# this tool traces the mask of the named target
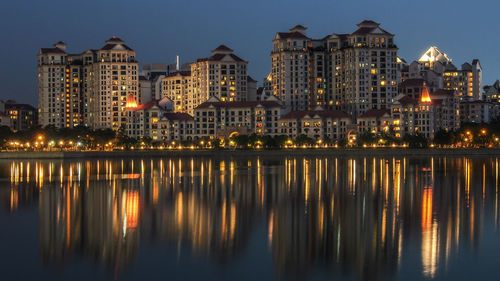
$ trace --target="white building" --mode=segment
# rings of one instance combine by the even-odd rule
[[[210,97],[215,97],[223,102],[238,101],[247,101],[247,84],[248,80],[247,67],[248,63],[233,53],[233,50],[224,45],[221,45],[212,51],[212,56],[206,58],[198,59],[197,62],[191,64],[191,76],[194,92],[194,104],[199,105],[204,102]]]
[[[135,58],[135,52],[120,39],[112,36],[103,47],[97,50],[90,49],[80,54],[71,54],[66,52],[66,44],[62,42],[55,43],[53,48],[41,48],[38,57],[38,85],[39,107],[39,124],[43,126],[52,125],[58,128],[66,127],[87,126],[97,129],[108,128],[116,130],[126,123],[125,105],[127,96],[131,94],[139,99],[138,64]]]
[[[394,35],[382,29],[378,23],[366,20],[357,25],[358,29],[350,34],[333,34],[317,40],[309,38],[306,34],[306,28],[299,25],[293,28],[288,32],[278,32],[273,40],[271,81],[273,94],[280,98],[288,111],[312,109],[319,105],[327,108],[342,110],[355,117],[370,109],[379,109],[388,108],[393,99],[397,94],[398,73],[397,56],[397,48],[394,42]]]
[[[298,111],[292,111],[284,115],[280,120],[280,131],[281,135],[285,135],[291,138],[295,138],[301,134],[316,140],[335,140],[346,139],[348,134],[348,127],[352,122],[351,118],[346,113],[336,110],[324,110],[318,107],[314,110]]]

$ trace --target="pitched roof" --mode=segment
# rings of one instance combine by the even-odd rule
[[[260,105],[266,107],[281,107],[281,106],[278,102],[272,101],[236,101],[232,102],[205,102],[201,104],[196,108],[198,109],[207,108],[211,106],[218,108],[223,108],[221,107],[230,108],[240,108],[251,107],[255,107]]]
[[[425,86],[426,82],[424,79],[417,78],[413,78],[411,79],[407,79],[399,84],[400,89],[401,88],[406,87],[414,87]]]
[[[234,54],[227,54],[215,53],[215,54],[207,58],[205,58],[197,59],[197,62],[210,61],[220,61],[226,57],[227,56],[231,57],[234,60],[238,62],[247,62]]]
[[[361,27],[359,28],[351,34],[356,35],[364,35],[369,34],[372,30],[376,29],[373,27]]]
[[[9,102],[5,103],[5,108],[6,110],[10,109],[27,110],[32,111],[36,111],[36,108],[31,105],[27,104],[7,103]]]
[[[299,29],[308,29],[302,25],[299,24],[297,25],[290,29],[290,30]]]
[[[118,43],[114,43],[110,44],[107,44],[100,49],[101,50],[111,50],[115,48],[115,47],[119,45],[126,49],[126,50],[133,51],[133,49],[124,44]]]
[[[358,24],[358,26],[361,25],[378,25],[380,24],[376,22],[371,20],[366,20],[362,21],[362,22]]]
[[[277,35],[282,39],[290,39],[288,38],[295,39],[310,39],[310,38],[303,34],[297,31],[293,32],[278,32]]]
[[[146,110],[158,105],[158,101],[155,100],[151,101],[145,104],[141,104],[137,106],[137,107],[133,109],[136,110]]]
[[[390,114],[390,110],[388,109],[372,109],[365,112],[365,113],[358,117],[358,119],[367,118],[379,118],[386,114]]]
[[[164,117],[170,120],[193,120],[193,117],[190,115],[186,113],[172,112],[168,112],[163,114]]]
[[[221,51],[228,52],[233,52],[233,50],[225,45],[221,44],[223,45],[220,45],[215,49],[211,52]]]
[[[247,81],[250,82],[258,82],[252,78],[252,77],[248,75],[247,77]]]
[[[402,97],[398,100],[397,100],[400,104],[404,105],[411,104],[417,105],[418,104],[418,100],[414,99],[409,96],[406,95]]]
[[[67,53],[59,48],[55,47],[53,48],[41,48],[40,51],[41,54],[48,54],[52,53],[57,54],[63,54]]]
[[[316,115],[320,116],[322,118],[349,118],[349,116],[344,112],[336,110],[308,110],[306,111],[292,111],[283,116],[281,119],[300,119],[306,116],[306,115],[312,117]]]

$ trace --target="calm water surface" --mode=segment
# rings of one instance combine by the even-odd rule
[[[228,157],[206,158],[105,159],[0,161],[0,280],[496,280],[500,274],[500,253],[499,158],[443,158],[363,157],[349,158],[284,156],[280,158],[255,157],[249,158]]]

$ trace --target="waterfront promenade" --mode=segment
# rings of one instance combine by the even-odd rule
[[[56,151],[47,152],[43,151],[37,152],[30,151],[24,152],[0,152],[0,159],[63,159],[86,158],[117,158],[140,157],[180,157],[184,156],[189,157],[195,156],[206,157],[249,156],[264,156],[268,157],[288,155],[293,156],[377,156],[453,156],[459,157],[466,156],[500,156],[500,148],[472,148],[468,149],[454,148],[436,148],[420,149],[398,148],[379,148],[347,149],[337,148],[335,149],[287,149],[265,150],[146,150],[124,151]]]

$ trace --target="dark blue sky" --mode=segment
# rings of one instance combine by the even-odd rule
[[[418,1],[400,0],[301,0],[182,0],[178,1],[162,0],[87,0],[83,1],[61,0],[53,1],[23,0],[2,0],[0,4],[0,53],[0,99],[14,98],[19,102],[37,104],[36,55],[40,47],[49,47],[60,39],[68,43],[68,52],[80,52],[86,49],[101,47],[106,39],[114,35],[121,37],[126,43],[137,51],[137,57],[141,63],[162,62],[174,62],[176,54],[181,56],[181,62],[188,62],[200,57],[208,56],[211,50],[221,44],[225,44],[234,49],[236,54],[249,62],[249,73],[259,82],[269,73],[271,41],[276,31],[284,31],[297,24],[308,26],[308,36],[319,38],[332,33],[348,33],[355,30],[355,25],[365,19],[371,19],[381,23],[383,28],[395,34],[400,56],[409,61],[416,59],[431,45],[435,45],[448,54],[457,66],[474,58],[480,59],[484,71],[483,84],[490,84],[500,77],[500,43],[498,13],[500,3],[496,1],[471,0],[422,0]]]

